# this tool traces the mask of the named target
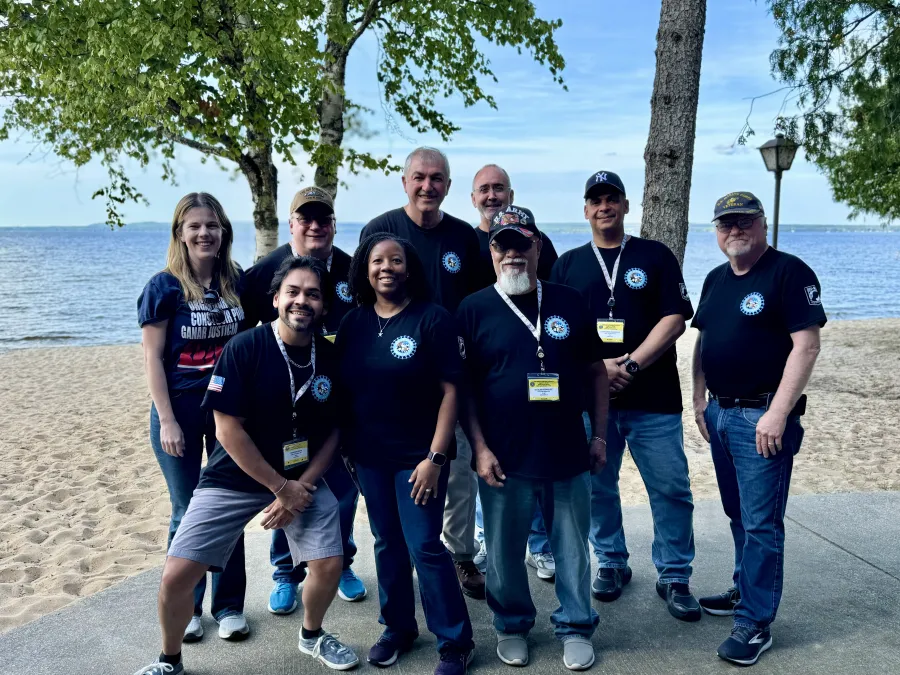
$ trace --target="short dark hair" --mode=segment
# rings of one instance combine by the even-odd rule
[[[330,286],[330,276],[325,263],[318,259],[311,256],[295,256],[291,255],[283,260],[274,274],[269,291],[269,295],[274,295],[279,291],[284,280],[290,272],[299,269],[308,269],[315,273],[319,280],[325,304],[329,304],[331,295],[327,290]]]
[[[351,261],[349,276],[350,292],[358,305],[373,305],[376,299],[375,292],[368,279],[368,264],[371,253],[375,246],[384,241],[394,241],[403,248],[406,259],[407,275],[413,279],[411,286],[408,282],[406,286],[407,295],[414,300],[431,301],[432,295],[423,264],[411,242],[405,239],[389,233],[382,232],[370,235],[360,243]]]

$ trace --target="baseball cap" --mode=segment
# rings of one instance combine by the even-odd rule
[[[715,205],[713,222],[723,216],[734,214],[741,215],[765,215],[762,204],[756,196],[749,192],[741,192],[728,193],[717,201]]]
[[[489,232],[489,242],[492,242],[499,233],[503,231],[510,230],[516,232],[522,236],[529,238],[536,236],[540,237],[541,234],[537,227],[533,214],[529,209],[513,205],[509,205],[504,209],[497,213],[492,220]]]
[[[607,185],[612,187],[619,191],[624,196],[626,193],[624,185],[619,176],[615,173],[607,171],[598,171],[589,178],[585,185],[584,198],[587,199],[590,193],[595,187]]]
[[[334,205],[332,197],[324,190],[314,186],[303,188],[296,193],[292,201],[290,209],[290,214],[294,214],[301,206],[311,203],[319,203],[325,205],[334,213]]]

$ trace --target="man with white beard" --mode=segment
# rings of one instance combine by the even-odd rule
[[[586,442],[580,411],[590,410],[595,429],[605,430],[609,385],[592,316],[578,290],[538,280],[537,272],[542,239],[529,210],[511,205],[494,217],[489,238],[498,283],[464,299],[456,313],[461,332],[460,347],[469,373],[470,391],[463,423],[475,454],[484,518],[488,565],[486,580],[487,601],[494,614],[498,658],[510,666],[524,666],[528,661],[527,633],[535,625],[535,614],[523,555],[536,505],[543,511],[552,550],[567,552],[557,560],[555,590],[561,606],[551,616],[557,638],[564,644],[563,665],[572,670],[588,669],[595,660],[591,639],[599,618],[591,606],[590,567],[587,538],[590,522],[591,470],[600,471],[605,463],[605,439],[599,435]]]

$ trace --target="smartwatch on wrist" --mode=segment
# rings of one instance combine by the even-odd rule
[[[448,460],[447,455],[441,453],[437,453],[430,451],[428,455],[428,459],[434,464],[438,466],[444,466]]]
[[[625,368],[627,373],[634,375],[638,373],[640,369],[640,365],[635,361],[629,358],[624,363]]]

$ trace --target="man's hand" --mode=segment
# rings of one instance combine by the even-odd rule
[[[160,442],[164,451],[168,454],[175,457],[184,457],[184,452],[185,444],[183,432],[179,424],[173,418],[172,420],[160,422]]]
[[[266,530],[282,528],[291,523],[295,516],[295,513],[286,508],[277,499],[268,506],[263,511],[265,515],[261,522],[262,527]]]
[[[605,364],[610,385],[610,391],[614,393],[622,391],[634,378],[631,374],[627,372],[623,364],[630,356],[630,354],[626,354],[614,359],[603,359]]]
[[[598,438],[594,438],[590,445],[591,471],[592,473],[597,474],[601,473],[607,462],[606,453],[606,443],[602,440]]]
[[[434,496],[437,490],[438,481],[442,467],[436,465],[428,458],[420,462],[413,471],[408,482],[413,483],[412,491],[410,495],[414,500],[416,505],[425,506],[430,498]]]
[[[288,480],[284,486],[276,496],[279,503],[288,510],[296,514],[301,513],[311,504],[313,497],[312,493],[317,490],[316,486],[300,480]]]
[[[704,400],[699,401],[695,401],[693,406],[694,414],[694,418],[702,437],[703,437],[707,443],[711,441],[710,436],[705,419],[705,411],[708,406],[708,401]]]
[[[756,426],[756,446],[757,452],[767,458],[776,454],[782,449],[782,440],[787,420],[787,416],[771,409],[763,414]]]
[[[476,472],[490,487],[503,487],[503,481],[507,479],[495,455],[486,447],[476,453]]]

